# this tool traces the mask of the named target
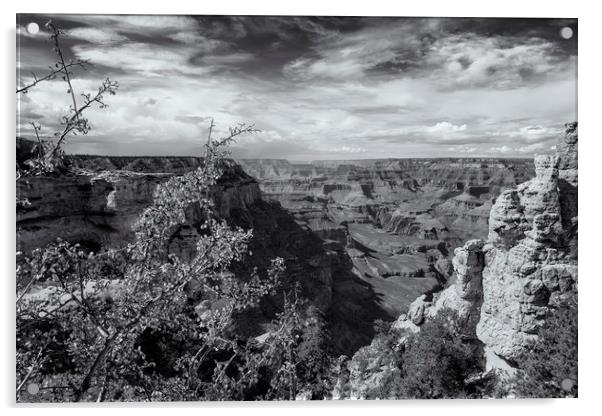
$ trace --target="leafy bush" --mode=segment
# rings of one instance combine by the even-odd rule
[[[528,349],[517,359],[520,369],[515,380],[516,384],[516,393],[518,397],[538,398],[577,397],[578,393],[577,377],[578,373],[578,317],[576,300],[568,300],[563,302],[556,308],[550,311],[547,317],[545,325],[539,330],[537,341],[532,342]]]
[[[213,139],[213,120],[210,126],[202,167],[156,186],[153,204],[145,209],[135,226],[135,241],[121,249],[92,252],[85,247],[59,240],[26,256],[17,252],[17,401],[190,400],[225,400],[262,398],[294,399],[304,378],[316,377],[318,364],[312,344],[314,335],[310,326],[304,333],[298,301],[286,303],[283,311],[271,325],[275,329],[263,343],[239,336],[234,328],[237,317],[257,306],[262,298],[276,289],[284,269],[283,259],[275,258],[262,276],[255,270],[242,276],[233,274],[231,266],[247,257],[252,231],[230,226],[216,216],[210,191],[228,167],[226,146],[239,135],[256,131],[253,126],[241,125],[231,128],[226,138]],[[30,176],[62,174],[67,168],[61,147],[69,135],[88,134],[90,126],[84,114],[93,104],[105,109],[104,96],[116,94],[118,84],[107,78],[94,94],[83,93],[78,103],[71,81],[73,68],[86,68],[88,61],[65,61],[61,45],[62,30],[49,21],[47,27],[57,60],[50,72],[17,89],[17,94],[25,94],[41,82],[62,77],[71,100],[68,115],[61,118],[61,130],[56,132],[54,142],[40,140],[40,124],[32,123],[37,143],[23,150],[21,159],[17,160],[17,181]],[[189,261],[169,253],[169,242],[175,231],[187,221],[186,212],[194,203],[201,214],[200,237],[196,243],[196,254]],[[17,206],[28,207],[28,200],[17,200]],[[298,354],[306,360],[302,368],[297,359]],[[300,342],[306,345],[298,352]]]
[[[210,191],[227,166],[224,147],[238,135],[255,131],[252,127],[238,126],[225,138],[216,140],[209,136],[204,164],[195,171],[174,178],[156,187],[154,203],[145,210],[135,226],[136,240],[121,250],[110,250],[95,254],[63,241],[59,241],[21,261],[17,272],[20,290],[17,306],[17,395],[20,400],[78,401],[83,400],[160,400],[246,399],[246,390],[258,382],[259,371],[269,362],[278,366],[276,373],[291,366],[291,355],[279,360],[273,359],[299,342],[292,335],[298,323],[285,312],[276,323],[281,329],[268,349],[255,346],[253,340],[240,339],[232,329],[237,314],[257,306],[261,298],[275,289],[284,268],[282,259],[275,259],[267,272],[267,278],[260,278],[256,271],[247,277],[235,275],[228,270],[232,262],[243,261],[252,232],[232,227],[215,217]],[[197,204],[205,219],[200,226],[204,230],[196,245],[196,255],[189,262],[169,253],[169,239],[176,228],[186,222],[186,209],[192,204]],[[146,338],[160,344],[168,341],[170,348],[146,347],[139,341]],[[23,387],[34,382],[42,389],[35,397],[25,392]]]
[[[420,332],[409,337],[402,355],[402,377],[399,393],[399,397],[426,399],[471,397],[471,391],[469,379],[481,372],[481,354],[476,346],[470,341],[462,338],[457,315],[453,310],[442,310],[435,318],[424,323],[421,327]]]
[[[297,349],[297,353],[299,364],[297,368],[297,372],[300,380],[303,380],[303,388],[308,399],[323,399],[329,396],[334,383],[332,376],[333,359],[334,355],[330,334],[326,326],[325,318],[319,310],[314,306],[310,305],[304,312],[304,319]]]

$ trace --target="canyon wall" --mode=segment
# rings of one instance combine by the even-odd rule
[[[495,159],[475,158],[443,159],[406,159],[291,162],[285,160],[255,159],[238,161],[245,171],[257,178],[265,199],[277,201],[293,215],[298,223],[311,230],[323,239],[343,247],[352,262],[354,275],[374,290],[384,311],[391,320],[407,311],[410,304],[418,296],[439,290],[452,275],[451,254],[466,239],[487,237],[488,219],[493,200],[504,188],[513,188],[535,175],[531,159]]]
[[[277,202],[263,200],[257,181],[247,174],[236,163],[231,163],[211,193],[218,214],[232,225],[254,230],[249,247],[252,252],[236,270],[243,274],[257,267],[262,270],[268,266],[270,259],[279,256],[285,260],[286,272],[281,290],[291,289],[295,283],[301,283],[302,294],[326,316],[337,350],[342,353],[351,354],[362,345],[369,343],[373,333],[373,321],[384,316],[375,300],[376,296],[370,288],[358,283],[351,272],[352,265],[342,247],[328,240],[323,240],[301,224]],[[85,249],[95,251],[123,246],[133,239],[132,226],[144,208],[151,204],[155,187],[172,176],[199,166],[202,160],[195,158],[104,158],[74,156],[69,158],[76,173],[26,178],[17,182],[17,195],[19,199],[27,199],[29,203],[17,205],[17,250],[27,254],[33,249],[43,247],[59,238],[74,243],[78,243]],[[199,234],[198,223],[200,213],[194,204],[186,212],[188,222],[177,229],[171,239],[170,251],[182,257],[191,256]],[[280,307],[281,299],[277,296],[265,298],[258,311],[248,314],[243,330],[253,335],[261,332],[261,322],[271,318]]]
[[[577,200],[578,192],[577,147],[578,138],[577,123],[567,123],[565,136],[560,139],[555,156],[537,156],[534,161],[536,176],[514,189],[504,190],[496,200],[490,212],[488,236],[486,240],[472,240],[455,250],[453,284],[432,299],[422,296],[412,303],[407,314],[401,315],[394,325],[398,329],[416,332],[422,322],[446,307],[457,310],[467,335],[477,338],[484,344],[486,350],[512,363],[522,353],[529,342],[537,339],[537,331],[545,322],[547,312],[559,302],[568,298],[576,299],[578,277],[577,258]]]
[[[371,344],[363,347],[348,360],[340,362],[338,378],[333,394],[338,398],[366,399],[379,397],[383,388],[401,377],[398,360],[407,338],[420,331],[423,324],[445,309],[457,312],[462,338],[474,346],[481,346],[486,370],[496,368],[511,374],[516,371],[517,359],[531,341],[537,341],[537,331],[545,322],[547,313],[559,303],[565,300],[576,301],[578,276],[577,262],[578,194],[577,152],[578,138],[577,123],[567,123],[565,135],[559,140],[556,156],[537,156],[534,161],[535,177],[513,188],[504,190],[494,199],[489,216],[487,233],[482,238],[470,240],[454,249],[449,282],[444,290],[422,294],[409,304],[407,310],[399,315],[388,334],[395,338],[395,346],[386,345],[387,337],[376,337]]]
[[[482,302],[475,274],[484,255],[478,243],[462,247],[462,240],[486,237],[489,220],[506,225],[507,236],[524,228],[530,217],[514,225],[500,217],[488,217],[494,198],[498,207],[506,200],[508,213],[512,211],[518,184],[534,176],[533,161],[518,159],[392,159],[373,161],[321,161],[299,164],[281,160],[244,160],[231,165],[212,193],[219,215],[235,225],[255,230],[250,249],[254,253],[246,261],[248,267],[265,267],[270,258],[281,256],[287,261],[287,283],[301,282],[304,293],[326,316],[338,350],[349,355],[372,340],[375,319],[394,320],[402,314],[417,328],[434,305],[454,306],[463,311],[471,331],[475,332],[475,301]],[[200,158],[70,156],[69,161],[78,173],[26,179],[18,183],[17,196],[27,198],[31,204],[17,208],[17,246],[23,253],[44,246],[58,237],[96,251],[106,247],[119,247],[134,238],[130,228],[142,210],[151,203],[155,186],[172,176],[198,167],[203,162]],[[175,233],[170,250],[184,256],[190,255],[198,234],[195,210],[188,211],[189,221]],[[558,173],[559,183],[576,193],[575,179],[569,172],[574,163],[569,161],[564,173]],[[436,299],[432,296],[450,283],[450,279],[462,282],[465,287],[445,292]],[[262,304],[263,313],[268,316],[277,308],[273,299]],[[576,213],[576,206],[561,201],[562,210]],[[576,147],[576,139],[566,146]],[[516,189],[501,194],[503,188]]]

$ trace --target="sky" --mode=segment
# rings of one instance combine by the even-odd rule
[[[107,108],[91,110],[86,114],[92,128],[87,135],[70,137],[65,150],[71,153],[114,155],[201,155],[211,117],[215,120],[217,137],[239,123],[253,123],[260,132],[240,138],[232,148],[234,158],[279,158],[293,160],[399,158],[410,157],[525,157],[552,152],[565,123],[577,119],[577,19],[524,19],[363,17],[80,15],[17,15],[17,84],[21,87],[32,80],[32,72],[41,78],[57,60],[44,25],[50,19],[65,32],[61,44],[67,59],[86,59],[92,64],[87,70],[73,69],[74,92],[93,93],[105,77],[120,82],[118,94],[106,98]],[[60,117],[68,112],[71,97],[59,76],[17,96],[17,135],[32,138],[31,122],[40,123],[43,137],[49,138],[58,130]],[[39,24],[39,32],[30,34],[25,27],[31,22]]]

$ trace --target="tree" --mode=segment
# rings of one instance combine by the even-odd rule
[[[115,95],[119,86],[118,82],[113,81],[109,78],[105,79],[94,94],[88,93],[82,93],[79,103],[72,84],[73,68],[79,68],[84,70],[91,65],[89,61],[79,59],[67,61],[61,45],[61,37],[64,36],[64,31],[54,25],[52,21],[48,21],[45,26],[50,32],[50,39],[53,45],[53,50],[57,55],[57,60],[46,75],[39,77],[33,72],[32,76],[33,80],[17,89],[16,94],[26,94],[42,82],[52,80],[59,75],[66,85],[66,92],[70,96],[71,104],[67,115],[63,115],[60,120],[61,130],[54,133],[54,141],[43,141],[40,136],[42,127],[39,123],[31,122],[36,141],[36,145],[27,159],[21,164],[17,163],[17,169],[16,176],[18,180],[28,176],[35,176],[66,169],[62,147],[67,138],[71,135],[87,135],[91,128],[89,121],[85,116],[85,112],[94,105],[104,109],[109,106],[104,102],[105,95]],[[20,204],[27,205],[27,201],[16,201]]]
[[[332,372],[335,364],[332,343],[325,319],[322,313],[314,305],[309,305],[303,312],[304,318],[301,327],[301,333],[298,340],[297,353],[299,364],[297,367],[298,378],[303,381],[302,389],[304,390],[307,398],[312,399],[322,399],[329,397],[334,386],[335,381]]]
[[[224,172],[231,168],[226,147],[239,136],[257,131],[253,126],[241,124],[231,128],[225,138],[213,138],[214,124],[211,120],[203,164],[194,171],[170,179],[156,187],[153,204],[145,209],[134,227],[135,241],[120,249],[102,250],[96,253],[78,245],[59,240],[29,254],[17,253],[17,401],[187,400],[238,400],[264,397],[295,399],[298,388],[298,349],[302,332],[301,300],[289,294],[282,311],[270,325],[275,329],[264,343],[238,336],[234,328],[237,317],[258,305],[261,298],[275,290],[284,271],[283,259],[274,258],[264,274],[257,271],[235,275],[230,267],[249,256],[248,244],[253,235],[252,231],[230,226],[216,215],[210,192]],[[90,126],[83,113],[94,104],[105,109],[104,95],[114,95],[119,85],[107,78],[94,94],[81,94],[83,101],[78,102],[72,86],[72,68],[86,69],[87,61],[66,61],[60,42],[63,32],[50,22],[47,24],[58,60],[48,73],[17,89],[17,94],[25,94],[40,83],[61,76],[67,87],[72,103],[52,143],[40,138],[41,125],[32,123],[37,142],[24,159],[17,163],[17,181],[33,176],[59,175],[68,169],[61,147],[69,135],[88,134]],[[196,243],[196,254],[188,261],[170,253],[170,239],[187,220],[186,212],[192,206],[201,214],[200,237]],[[28,201],[20,200],[17,205],[27,205]]]
[[[460,327],[456,312],[446,309],[439,312],[435,318],[423,324],[419,333],[408,338],[402,357],[402,379],[399,396],[406,398],[459,398],[471,396],[468,384],[469,377],[479,373],[481,357],[475,345],[466,342],[462,339]]]
[[[228,165],[224,148],[239,135],[256,131],[252,126],[240,125],[231,129],[228,136],[217,140],[212,138],[213,122],[210,126],[204,161],[200,168],[156,186],[154,203],[145,209],[135,227],[135,241],[121,250],[110,250],[97,254],[84,252],[80,247],[61,241],[33,252],[17,272],[27,291],[38,282],[47,286],[34,293],[19,293],[17,305],[17,371],[21,377],[17,389],[18,398],[22,397],[25,383],[35,381],[44,392],[42,399],[64,401],[97,400],[189,400],[230,398],[242,394],[243,387],[256,381],[252,369],[257,367],[250,347],[231,330],[236,314],[255,306],[263,296],[273,291],[284,268],[282,259],[276,258],[262,280],[256,271],[246,278],[229,273],[229,266],[245,256],[252,231],[233,228],[216,217],[210,192]],[[169,253],[169,240],[175,229],[186,222],[186,209],[194,203],[205,219],[200,226],[204,233],[196,243],[196,254],[189,262]],[[172,351],[175,376],[168,381],[138,342],[142,336],[150,333],[177,334],[180,351]],[[100,266],[108,260],[123,267],[108,277]],[[231,365],[237,367],[237,384],[228,373]],[[231,385],[231,390],[218,388]],[[56,356],[65,349],[65,356]]]
[[[551,309],[548,314],[545,325],[538,331],[538,338],[516,359],[519,366],[519,371],[514,381],[516,393],[518,397],[538,398],[578,397],[578,316],[576,299],[569,299],[560,303],[557,308]]]

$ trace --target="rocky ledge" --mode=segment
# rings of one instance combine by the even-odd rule
[[[78,243],[85,249],[97,252],[105,248],[119,248],[133,239],[132,226],[144,208],[151,204],[156,186],[173,176],[196,168],[202,161],[198,158],[140,158],[73,156],[70,160],[73,173],[25,178],[17,182],[18,199],[27,199],[30,203],[17,206],[17,249],[26,254],[59,238],[72,243]],[[302,294],[325,315],[337,351],[350,355],[361,346],[369,343],[373,335],[373,320],[383,317],[374,292],[357,281],[351,272],[352,264],[342,247],[333,240],[323,239],[301,224],[277,202],[264,200],[257,181],[245,173],[238,164],[232,162],[211,193],[219,216],[233,225],[253,230],[253,238],[249,247],[253,254],[245,259],[241,272],[249,271],[256,267],[262,270],[268,266],[269,260],[277,256],[284,258],[287,270],[282,289],[287,290],[296,282],[301,284]],[[199,234],[198,223],[199,213],[193,204],[186,212],[188,222],[175,231],[171,239],[170,252],[186,258],[191,255]],[[261,331],[261,321],[273,317],[280,307],[280,299],[275,297],[264,300],[259,310],[244,323],[247,331]],[[18,140],[18,154],[27,151],[26,141]],[[331,237],[338,239],[335,231]]]
[[[472,240],[455,250],[453,283],[446,289],[430,298],[422,296],[412,303],[407,314],[401,315],[394,325],[398,329],[414,332],[419,331],[422,323],[444,308],[454,308],[463,322],[466,335],[478,338],[490,352],[512,364],[529,342],[537,338],[537,330],[543,325],[547,311],[564,298],[576,296],[578,276],[577,261],[577,202],[578,186],[577,161],[578,123],[567,123],[565,134],[557,147],[557,154],[553,156],[537,156],[534,161],[536,176],[514,189],[503,191],[494,203],[489,216],[489,233],[486,240]]]

